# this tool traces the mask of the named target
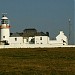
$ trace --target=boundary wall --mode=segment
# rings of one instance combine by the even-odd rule
[[[75,47],[75,45],[55,45],[43,44],[35,45],[37,44],[12,44],[10,45],[0,45],[0,48],[51,48],[64,47]]]

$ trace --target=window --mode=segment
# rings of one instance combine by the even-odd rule
[[[42,37],[40,37],[40,40],[42,40]]]
[[[15,38],[15,41],[17,41],[17,38]]]
[[[26,42],[28,42],[28,39],[26,39]]]
[[[41,44],[42,44],[42,43],[41,42]]]
[[[2,19],[1,23],[4,24],[8,24],[8,19]]]
[[[5,36],[2,37],[5,38]]]

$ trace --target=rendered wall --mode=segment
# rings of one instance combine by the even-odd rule
[[[1,37],[1,41],[5,40],[9,41],[10,32],[8,28],[4,29],[1,29],[1,34],[0,32],[1,36],[0,37]]]
[[[23,44],[23,37],[9,37],[9,43],[12,44]]]
[[[47,36],[35,36],[35,44],[48,44],[49,42],[49,37]],[[41,38],[42,38],[42,39],[41,40]]]

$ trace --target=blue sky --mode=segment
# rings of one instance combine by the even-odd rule
[[[71,23],[72,27],[71,26],[71,31],[72,39],[74,35],[73,31],[74,27],[74,0],[0,0],[0,18],[2,15],[2,13],[7,13],[8,18],[10,19],[11,31],[12,32],[21,32],[26,28],[35,28],[39,31],[43,31],[44,32],[48,31],[49,32],[51,37],[53,38],[57,36],[55,35],[58,35],[60,30],[63,30],[68,37],[68,21],[69,17],[71,19]]]

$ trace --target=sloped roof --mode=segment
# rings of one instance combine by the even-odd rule
[[[20,33],[12,33],[11,37],[22,37],[18,34]]]
[[[24,28],[23,33],[11,33],[11,37],[28,37],[41,36],[47,36],[47,34],[43,32],[37,32],[37,30],[33,28],[29,28],[31,29],[25,29]]]
[[[47,35],[43,32],[37,32],[36,36],[45,36]]]
[[[21,36],[26,37],[33,37],[37,34],[31,33],[23,33],[23,35]]]
[[[29,37],[40,36],[46,36],[46,34],[42,32],[38,32],[34,33],[32,32],[28,32],[30,33],[23,33],[23,35],[21,36],[25,37]]]
[[[34,28],[30,28],[28,29],[24,29],[23,32],[25,33],[32,32],[36,32],[38,31]]]

